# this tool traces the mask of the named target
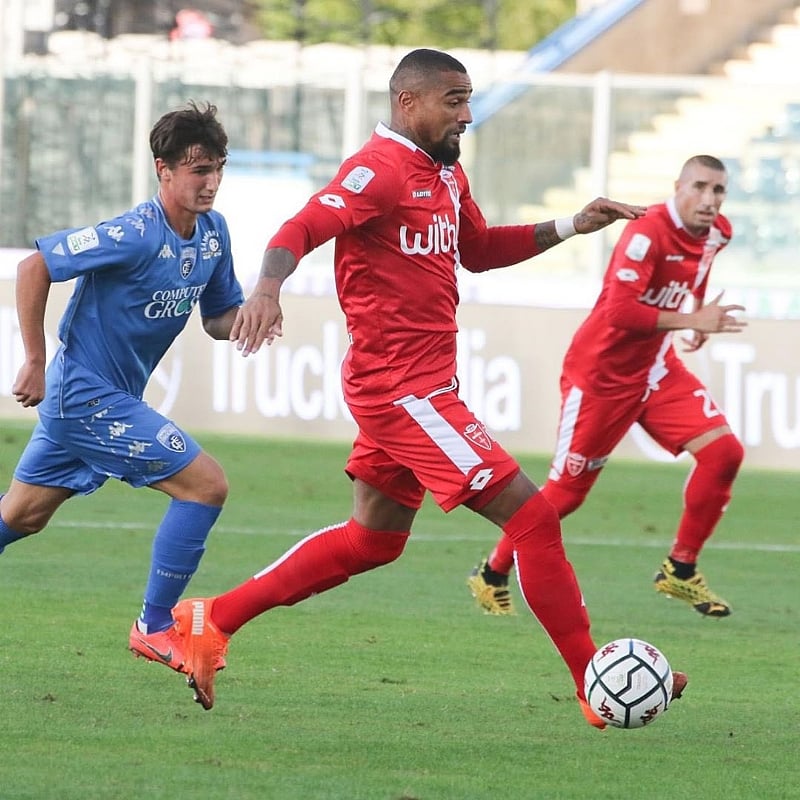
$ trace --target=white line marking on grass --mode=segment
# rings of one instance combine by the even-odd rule
[[[564,541],[567,547],[578,546],[664,548],[666,540],[648,540],[634,541],[618,538],[571,537],[566,534]],[[707,548],[723,550],[788,553],[800,553],[800,544],[734,542],[724,541],[709,541]],[[63,521],[52,521],[48,527],[58,527],[71,529],[148,530],[154,531],[158,523],[133,522]],[[488,529],[486,535],[467,534],[439,536],[431,534],[413,532],[409,542],[479,542],[491,547],[495,541],[492,530]],[[311,532],[311,528],[302,530],[294,529],[285,530],[220,525],[213,529],[222,534],[228,533],[244,535],[281,536],[300,538]]]

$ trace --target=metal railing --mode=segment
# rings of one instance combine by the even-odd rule
[[[792,82],[737,82],[727,78],[683,78],[607,74],[565,75],[547,74],[526,75],[522,92],[473,131],[465,140],[463,160],[475,195],[490,222],[501,224],[548,219],[574,211],[600,193],[635,203],[651,203],[667,197],[683,160],[697,151],[721,156],[730,168],[730,193],[724,209],[733,220],[737,237],[719,261],[717,279],[748,297],[748,305],[763,316],[800,316],[800,279],[795,265],[800,217],[800,86]],[[36,237],[57,228],[93,223],[123,211],[156,189],[146,141],[150,125],[160,114],[191,99],[214,101],[227,128],[239,175],[249,159],[255,177],[267,186],[289,157],[302,184],[312,190],[329,179],[352,143],[366,139],[376,121],[387,116],[386,75],[345,74],[282,82],[273,70],[260,86],[251,71],[245,77],[220,69],[218,81],[189,81],[190,71],[143,65],[132,71],[85,64],[49,71],[39,66],[19,67],[4,76],[0,165],[0,248],[27,248]],[[561,303],[560,297],[582,304],[594,291],[616,232],[576,238],[514,272],[507,294],[511,302]],[[284,212],[279,194],[264,191],[264,203],[277,213]],[[481,292],[466,285],[465,296],[482,299]],[[234,197],[225,216],[238,214]],[[264,228],[262,242],[274,231]]]

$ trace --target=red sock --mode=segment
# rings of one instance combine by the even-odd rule
[[[573,491],[566,491],[556,482],[548,480],[540,490],[541,495],[555,508],[560,520],[571,513],[582,504],[586,493],[577,493]],[[514,558],[514,548],[513,543],[507,535],[503,534],[497,542],[494,549],[488,559],[488,566],[495,572],[508,575],[512,569]]]
[[[677,534],[669,556],[677,561],[692,564],[696,562],[705,542],[712,534],[731,498],[731,489],[744,455],[743,446],[733,434],[727,434],[713,441],[695,454],[696,461],[684,488],[684,508]]]
[[[540,490],[544,498],[553,505],[560,519],[562,520],[582,505],[589,491],[595,482],[599,472],[593,473],[594,478],[589,484],[584,480],[580,487],[572,486],[567,487],[561,482],[548,479]]]
[[[232,634],[248,621],[274,607],[292,605],[314,594],[318,594],[347,581],[351,576],[391,562],[401,554],[410,533],[404,532],[369,530],[350,518],[348,522],[320,530],[308,536],[255,576],[232,590],[215,598],[212,610],[212,621],[225,633]]]
[[[560,523],[555,508],[539,493],[535,493],[519,508],[503,529],[514,545],[516,556],[517,577],[526,602],[549,636],[567,664],[578,690],[579,697],[583,697],[585,668],[597,648],[590,635],[590,622],[573,568],[567,559],[562,542]]]
[[[494,549],[487,560],[489,567],[494,571],[506,575],[510,573],[514,563],[514,549],[513,542],[506,534],[502,534],[496,544]]]

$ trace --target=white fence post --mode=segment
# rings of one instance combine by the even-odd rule
[[[133,144],[132,185],[131,207],[143,201],[147,195],[149,183],[149,171],[152,167],[149,146],[149,132],[151,124],[152,97],[153,93],[153,76],[148,59],[144,58],[138,60],[135,75],[134,125]]]
[[[593,103],[590,164],[594,192],[595,196],[606,196],[608,192],[608,163],[611,150],[612,80],[610,71],[600,71],[595,77],[593,88]],[[592,235],[592,275],[598,278],[603,275],[606,253],[606,229]]]

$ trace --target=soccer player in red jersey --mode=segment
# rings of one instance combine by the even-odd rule
[[[597,301],[570,344],[564,360],[561,381],[562,404],[555,453],[547,481],[540,491],[562,518],[581,506],[615,447],[636,422],[657,442],[674,455],[686,450],[696,460],[683,491],[684,508],[672,548],[655,576],[655,590],[686,601],[706,617],[729,616],[730,605],[711,591],[696,566],[700,552],[719,521],[731,497],[731,488],[743,458],[743,448],[704,385],[685,365],[673,348],[673,331],[691,331],[684,350],[697,351],[713,333],[736,333],[746,325],[731,312],[745,310],[739,305],[722,305],[721,294],[706,304],[704,300],[713,258],[731,240],[731,223],[719,212],[727,190],[727,170],[719,158],[697,154],[683,164],[672,199],[649,208],[646,215],[627,223],[611,257]],[[473,594],[487,613],[512,613],[507,577],[513,565],[515,543],[504,534],[488,558],[475,567],[467,582]]]
[[[586,707],[583,689],[584,670],[596,649],[578,584],[564,551],[557,512],[459,397],[456,376],[457,270],[482,271],[511,265],[536,255],[573,234],[594,232],[619,219],[636,219],[646,209],[598,198],[569,219],[519,226],[489,227],[472,196],[460,159],[460,140],[470,122],[471,81],[463,65],[446,53],[420,48],[401,59],[390,81],[391,123],[379,126],[361,150],[343,162],[335,178],[277,231],[268,244],[257,285],[239,313],[230,337],[245,356],[282,334],[281,286],[304,255],[331,238],[336,239],[334,266],[339,301],[346,316],[350,345],[342,367],[344,394],[359,430],[345,468],[355,487],[351,519],[310,534],[251,579],[221,596],[184,601],[174,611],[192,654],[191,684],[204,708],[214,704],[214,670],[223,663],[228,637],[254,617],[277,606],[291,605],[347,581],[351,576],[392,562],[401,555],[426,490],[446,512],[463,504],[502,528],[514,543],[521,586],[529,605],[567,664],[588,722],[600,728],[605,724]]]

